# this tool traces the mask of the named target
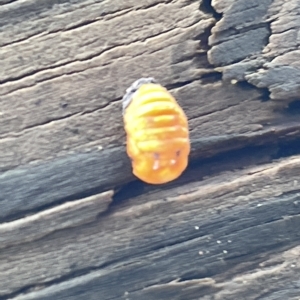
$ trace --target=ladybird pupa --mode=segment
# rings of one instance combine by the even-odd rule
[[[172,181],[179,177],[186,168],[188,164],[188,158],[190,151],[190,146],[188,120],[184,112],[175,99],[168,91],[168,90],[156,82],[154,78],[141,78],[133,83],[126,91],[122,101],[124,125],[127,136],[127,154],[131,158],[133,171],[134,175],[146,182],[152,184],[160,184]]]

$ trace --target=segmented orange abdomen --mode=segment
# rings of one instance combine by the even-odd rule
[[[158,184],[165,183],[173,180],[180,176],[187,166],[190,149],[188,122],[185,114],[174,98],[165,88],[158,84],[151,78],[144,78],[137,81],[128,89],[126,94],[123,99],[123,113],[125,128],[127,135],[127,152],[132,161],[133,173],[139,178],[147,183]]]

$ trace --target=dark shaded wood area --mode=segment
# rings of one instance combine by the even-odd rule
[[[299,48],[300,4],[298,0],[215,0],[211,1],[161,0],[76,0],[72,1],[26,0],[0,0],[0,289],[0,299],[26,300],[173,299],[235,300],[246,299],[299,299],[300,211],[300,52]],[[130,163],[125,151],[125,134],[122,121],[121,98],[129,84],[143,76],[153,76],[172,92],[188,115],[192,142],[192,152],[188,169],[177,181],[161,186],[150,186],[139,181],[132,175]]]

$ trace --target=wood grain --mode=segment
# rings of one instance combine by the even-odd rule
[[[299,1],[267,0],[211,0],[188,1],[150,0],[135,1],[91,0],[58,1],[38,0],[0,0],[0,277],[0,300],[107,299],[202,299],[206,300],[267,299],[299,299],[299,172],[300,168],[299,75]],[[129,84],[143,76],[152,76],[172,92],[188,116],[192,146],[189,168],[178,180],[164,186],[149,186],[135,179],[125,149],[125,137],[121,109],[121,98]]]
[[[1,241],[0,248],[4,248],[13,245],[19,244],[37,239],[47,235],[55,231],[71,227],[75,227],[93,221],[101,213],[107,210],[109,204],[111,204],[113,192],[112,191],[62,204],[50,209],[43,210],[42,212],[13,221],[0,224],[0,233]]]
[[[47,163],[29,166],[25,168],[6,172],[0,176],[0,186],[1,192],[0,199],[1,207],[0,220],[14,219],[44,208],[85,197],[102,192],[112,186],[114,182],[121,184],[125,177],[121,169],[127,171],[127,180],[133,177],[130,171],[129,160],[126,160],[125,153],[121,156],[118,148],[114,151],[107,151],[92,153],[83,153],[72,156]],[[113,167],[107,163],[108,157],[114,161]],[[114,172],[118,169],[119,173]]]
[[[22,299],[75,299],[95,299],[96,295],[104,299],[122,298],[125,292],[129,293],[128,299],[136,299],[134,293],[160,284],[164,284],[176,280],[187,281],[192,279],[211,278],[212,292],[215,292],[214,281],[221,287],[233,276],[246,276],[261,263],[270,259],[276,252],[297,246],[299,239],[299,181],[300,157],[296,156],[272,163],[233,172],[228,172],[205,180],[192,182],[175,188],[151,190],[116,206],[96,221],[84,225],[55,232],[45,237],[27,244],[9,247],[0,257],[1,294],[5,295],[17,290],[36,286],[51,285],[44,290],[30,293]],[[209,292],[203,289],[203,296]],[[9,280],[9,276],[13,276],[14,280]]]
[[[155,76],[162,84],[167,86],[186,110],[190,123],[192,138],[196,140],[219,135],[239,134],[244,131],[261,136],[266,128],[272,133],[272,125],[285,122],[286,109],[269,102],[262,102],[266,96],[265,92],[253,88],[221,82],[218,73],[208,61],[206,53],[208,49],[209,56],[233,62],[229,57],[238,53],[230,46],[226,51],[216,52],[223,43],[214,46],[209,50],[209,42],[216,34],[217,29],[229,18],[238,23],[244,15],[238,18],[225,15],[214,27],[216,21],[211,15],[200,10],[197,1],[187,4],[184,0],[172,1],[141,1],[139,5],[132,2],[121,2],[117,5],[106,2],[93,3],[77,2],[73,4],[58,4],[49,7],[46,2],[39,2],[38,6],[33,0],[24,2],[17,1],[0,7],[4,29],[0,36],[2,43],[0,54],[0,79],[2,83],[0,91],[1,112],[0,125],[0,169],[3,171],[35,161],[41,161],[78,151],[123,146],[125,141],[120,100],[126,88],[137,78],[144,76]],[[242,33],[241,38],[252,42],[253,48],[241,41],[248,53],[240,49],[242,56],[248,56],[249,51],[255,53],[262,47],[263,42],[253,41],[254,37],[264,40],[266,33],[259,34],[255,30],[253,36]],[[262,6],[261,17],[268,6],[264,1],[257,9]],[[234,11],[247,9],[241,3]],[[241,112],[247,109],[247,114],[241,118]],[[213,35],[209,37],[209,31],[212,26]],[[34,4],[35,14],[30,13]],[[265,32],[265,27],[256,29]],[[13,17],[15,25],[9,23]],[[246,10],[249,15],[255,12]]]

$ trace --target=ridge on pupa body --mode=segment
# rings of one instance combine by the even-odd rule
[[[175,99],[166,89],[155,81],[154,78],[141,78],[134,82],[127,90],[122,100],[124,125],[127,136],[127,154],[131,158],[133,171],[134,175],[146,182],[152,184],[160,184],[169,182],[179,177],[186,168],[188,164],[188,158],[190,151],[190,146],[188,120],[184,112]]]

